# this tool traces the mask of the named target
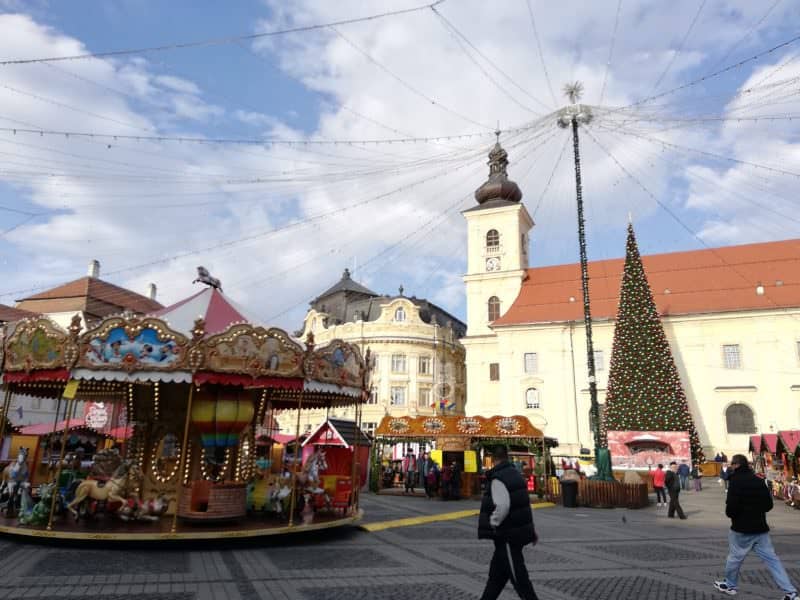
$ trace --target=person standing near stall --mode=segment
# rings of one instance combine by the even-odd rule
[[[424,452],[418,462],[418,479],[423,485],[426,497],[431,498],[431,496],[428,478],[429,473],[434,463],[429,457],[428,453]]]
[[[404,493],[408,493],[410,491],[413,495],[414,491],[417,468],[417,462],[413,451],[409,450],[403,462],[404,488]]]
[[[507,448],[498,445],[493,454],[493,468],[486,472],[488,486],[481,503],[478,527],[478,539],[493,539],[495,549],[490,564],[489,577],[480,600],[497,600],[509,579],[520,598],[524,600],[538,600],[527,571],[522,551],[526,544],[537,544],[538,538],[535,529],[526,483],[522,476],[508,461]]]
[[[665,489],[665,481],[666,473],[663,469],[663,464],[658,464],[656,469],[653,474],[653,485],[657,498],[657,508],[663,507],[667,507],[667,499]]]
[[[681,489],[681,485],[678,473],[678,469],[677,462],[670,462],[670,470],[666,473],[665,484],[669,497],[668,518],[674,518],[675,512],[677,511],[679,518],[684,521],[687,518],[684,513],[679,501],[679,496]]]

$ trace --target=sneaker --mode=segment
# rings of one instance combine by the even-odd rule
[[[718,591],[728,595],[737,595],[737,588],[729,586],[726,581],[715,581],[714,584],[715,589]]]
[[[797,592],[788,592],[783,596],[783,600],[797,600],[799,596]]]

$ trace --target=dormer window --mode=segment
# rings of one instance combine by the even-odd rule
[[[499,247],[500,238],[499,233],[496,229],[492,229],[487,232],[486,237],[486,247],[491,249],[495,249]]]
[[[405,321],[406,319],[406,315],[405,311],[403,307],[399,307],[395,310],[394,317],[394,321],[401,322]]]

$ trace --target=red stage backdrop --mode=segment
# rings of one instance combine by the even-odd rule
[[[659,464],[663,464],[665,468],[672,461],[679,463],[684,460],[691,464],[691,450],[689,432],[661,431],[608,431],[608,446],[612,459],[613,469],[653,469]]]

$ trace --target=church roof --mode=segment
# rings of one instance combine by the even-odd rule
[[[662,315],[683,315],[783,308],[800,308],[800,239],[760,243],[642,256],[643,263],[658,311]],[[583,319],[580,264],[574,264],[529,268],[517,298],[501,318],[493,322],[492,326],[501,326],[553,322],[579,321]],[[617,312],[624,258],[589,262],[590,299],[593,319],[615,319]]]
[[[71,310],[85,310],[89,301],[93,299],[117,307],[119,311],[130,310],[136,313],[144,314],[160,309],[162,305],[156,301],[132,291],[94,277],[86,276],[34,295],[30,296],[18,301],[21,309],[34,309],[37,313],[60,312]]]
[[[352,279],[349,269],[344,269],[343,275],[339,281],[321,294],[310,303],[313,304],[320,300],[339,292],[353,292],[370,296],[377,296],[379,295]]]

